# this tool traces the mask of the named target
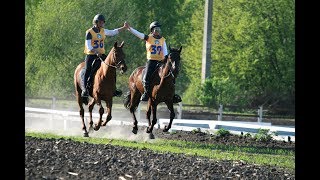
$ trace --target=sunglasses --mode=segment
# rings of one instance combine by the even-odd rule
[[[161,31],[160,27],[156,27],[152,30],[155,32],[155,31],[160,32],[161,32]]]

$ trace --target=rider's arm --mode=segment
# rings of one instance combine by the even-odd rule
[[[118,32],[120,32],[127,28],[126,22],[122,27],[112,30],[104,29],[105,35],[108,36],[114,36],[118,34],[120,33]]]
[[[117,28],[117,29],[110,30],[106,29],[104,29],[105,35],[108,36],[114,36],[118,34],[119,33],[119,29],[121,28]]]
[[[89,31],[86,35],[85,45],[89,51],[90,50],[92,52],[97,53],[92,46],[91,43],[92,36],[90,32]]]
[[[168,56],[167,46],[165,41],[164,40],[163,48],[163,52],[164,56]]]
[[[133,34],[139,38],[143,40],[143,39],[146,40],[148,39],[148,36],[138,31],[131,27],[129,27],[128,30]]]

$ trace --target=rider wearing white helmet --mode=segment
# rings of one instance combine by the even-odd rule
[[[151,75],[154,71],[159,61],[165,62],[168,56],[168,52],[166,43],[165,39],[161,34],[161,24],[157,21],[155,21],[150,24],[149,29],[150,27],[150,34],[146,35],[138,31],[133,28],[128,24],[129,28],[127,29],[133,34],[139,38],[143,40],[145,40],[146,44],[147,58],[147,62],[145,68],[145,72],[146,72],[143,77],[142,81],[144,88],[144,92],[140,100],[143,101],[147,101],[149,97],[150,91],[150,79]],[[179,95],[175,95],[175,97],[177,96]]]

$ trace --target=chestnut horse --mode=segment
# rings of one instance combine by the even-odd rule
[[[178,49],[169,47],[169,53],[167,61],[163,63],[157,69],[152,75],[150,79],[151,95],[148,101],[147,108],[146,116],[149,125],[146,132],[149,133],[150,139],[154,139],[154,135],[152,133],[153,128],[157,121],[156,113],[157,109],[157,105],[163,101],[166,105],[170,112],[170,121],[168,125],[162,131],[166,132],[171,128],[172,122],[175,116],[173,105],[174,103],[175,85],[174,83],[179,71],[180,63],[180,57],[182,46]],[[140,98],[144,90],[142,82],[142,76],[144,72],[145,66],[140,66],[133,71],[129,78],[129,90],[125,97],[124,102],[124,106],[129,110],[133,117],[133,128],[132,133],[136,134],[138,130],[137,121],[135,114],[135,112],[140,102]],[[150,119],[151,111],[153,116],[152,123]]]
[[[84,137],[89,137],[87,129],[84,120],[84,112],[83,103],[88,105],[89,112],[90,117],[89,126],[89,130],[92,131],[92,127],[95,131],[99,130],[101,125],[104,126],[110,121],[112,117],[111,114],[113,98],[114,93],[116,89],[116,70],[119,69],[121,74],[128,70],[124,59],[125,55],[122,48],[124,44],[123,41],[119,47],[115,41],[114,45],[105,59],[106,60],[98,59],[95,60],[101,60],[101,64],[99,68],[96,72],[93,79],[93,85],[88,89],[91,100],[88,104],[88,101],[85,97],[84,100],[81,96],[81,84],[82,82],[81,75],[83,75],[83,69],[85,65],[85,62],[80,63],[76,68],[74,74],[74,81],[76,96],[79,107],[80,116],[82,120],[82,129],[84,133]],[[96,103],[99,107],[100,105],[99,111],[100,117],[98,123],[93,126],[92,113],[93,108]],[[102,118],[104,111],[104,109],[101,103],[102,100],[105,101],[107,110],[107,116],[106,121],[102,122]]]

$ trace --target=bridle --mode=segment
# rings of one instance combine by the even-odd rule
[[[112,67],[116,69],[120,68],[120,65],[123,60],[121,60],[115,65],[108,64],[103,61],[101,57],[98,56],[98,57],[101,61],[101,62],[110,67]],[[115,56],[115,51],[113,51],[113,62],[117,62],[114,60],[116,59]]]
[[[171,53],[169,53],[168,58],[170,58],[170,62],[169,62],[171,65],[170,70],[169,68],[169,73],[165,76],[162,78],[166,78],[170,76],[171,74],[174,79],[174,75],[172,71],[172,65],[171,57]]]

